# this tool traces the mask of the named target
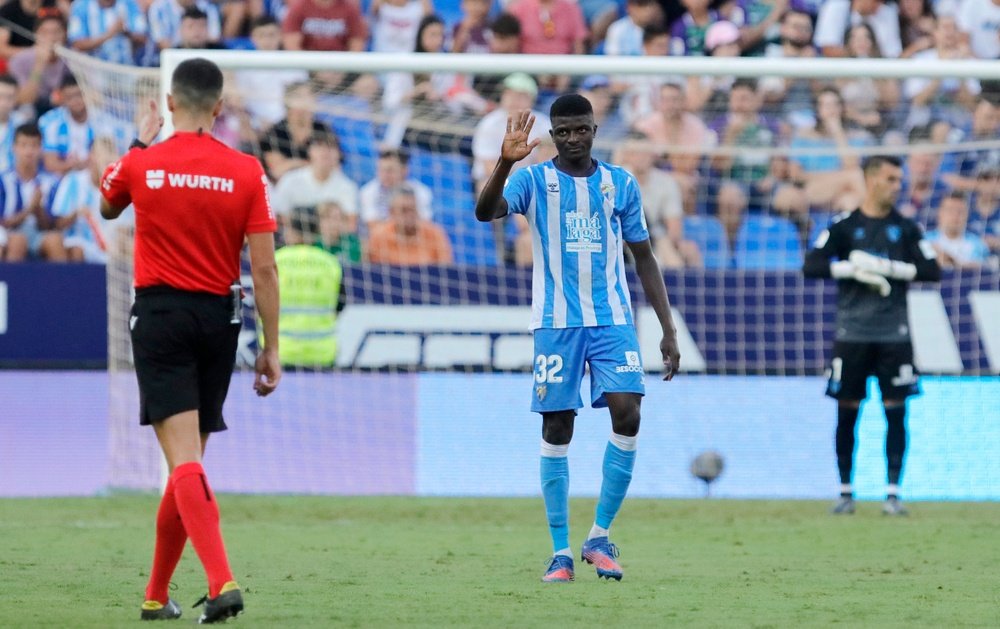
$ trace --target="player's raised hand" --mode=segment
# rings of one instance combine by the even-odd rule
[[[513,162],[526,158],[540,142],[541,139],[529,140],[535,117],[530,111],[523,111],[508,115],[507,126],[501,149],[501,159]]]
[[[670,381],[679,369],[680,363],[680,355],[677,341],[676,334],[664,334],[660,344],[660,349],[663,361],[664,373],[663,380]]]
[[[265,348],[258,356],[255,363],[255,370],[256,374],[253,387],[258,396],[264,397],[274,392],[281,378],[281,367],[278,352],[269,348]]]
[[[152,99],[148,102],[148,108],[143,114],[138,124],[138,139],[144,144],[149,145],[154,141],[164,124],[164,118],[160,114],[156,100]]]

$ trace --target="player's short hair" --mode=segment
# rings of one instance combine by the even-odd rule
[[[171,94],[176,105],[183,109],[198,111],[209,111],[214,107],[221,97],[223,85],[223,76],[221,71],[215,63],[203,58],[194,58],[183,61],[179,64],[173,73],[171,81]]]
[[[902,168],[902,161],[899,157],[891,155],[872,155],[865,160],[863,166],[863,171],[866,176],[876,172],[881,168],[883,164],[888,164],[897,168]]]
[[[589,100],[578,94],[566,94],[557,98],[552,104],[550,108],[549,117],[552,119],[560,117],[585,116],[583,115],[593,114],[593,107]]]
[[[23,137],[36,138],[41,140],[42,136],[41,130],[37,124],[33,122],[30,122],[19,125],[15,130],[14,135],[15,142],[18,137]]]

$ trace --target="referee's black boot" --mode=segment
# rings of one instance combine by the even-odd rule
[[[204,604],[202,613],[198,620],[199,624],[209,624],[217,622],[222,622],[231,617],[235,617],[243,611],[244,605],[241,592],[236,582],[230,581],[223,585],[218,596],[209,599],[207,595],[197,602],[194,607]]]
[[[173,599],[169,599],[166,605],[154,600],[145,601],[141,607],[141,620],[171,620],[181,618],[182,612],[180,607]]]

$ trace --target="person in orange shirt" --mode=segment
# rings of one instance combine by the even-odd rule
[[[453,264],[452,248],[447,235],[443,228],[429,220],[421,218],[417,210],[416,198],[412,189],[404,186],[397,189],[391,197],[389,219],[374,226],[371,231],[367,249],[370,262],[406,266]]]

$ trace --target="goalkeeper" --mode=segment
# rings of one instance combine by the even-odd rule
[[[841,485],[840,499],[831,511],[836,514],[854,513],[852,474],[856,423],[861,402],[866,396],[868,376],[878,377],[888,427],[885,446],[888,484],[883,512],[888,515],[907,515],[900,501],[899,486],[907,440],[905,424],[906,398],[919,393],[908,323],[906,287],[910,281],[939,281],[941,273],[932,246],[923,239],[921,228],[913,221],[902,216],[893,206],[901,187],[902,168],[899,158],[873,155],[864,165],[865,196],[859,209],[839,215],[820,235],[806,257],[803,270],[806,277],[838,279],[838,296],[835,337],[826,394],[838,400],[838,418],[835,441]]]

